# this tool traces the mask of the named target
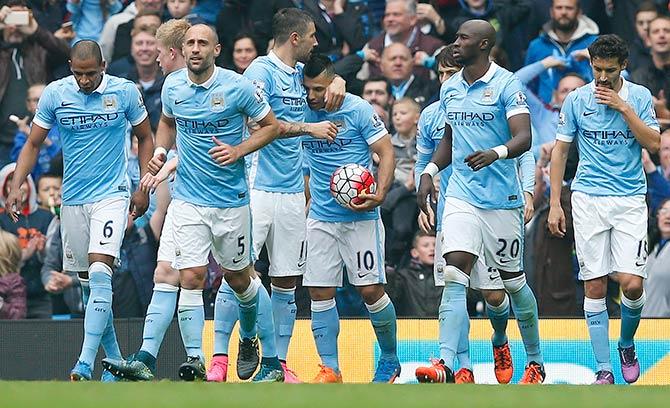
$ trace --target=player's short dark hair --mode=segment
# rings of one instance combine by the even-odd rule
[[[386,90],[389,95],[389,97],[392,93],[392,86],[390,82],[385,78],[381,76],[374,76],[364,81],[363,90],[367,84],[371,82],[384,82],[386,86]]]
[[[437,66],[452,67],[456,67],[460,68],[461,64],[457,63],[453,56],[454,44],[448,44],[437,54],[436,58]]]
[[[605,59],[616,58],[620,64],[621,64],[628,59],[629,53],[626,43],[618,36],[614,34],[606,34],[598,37],[588,48],[589,54],[591,59]]]
[[[635,16],[636,15],[642,12],[659,12],[659,10],[656,4],[652,1],[647,0],[649,1],[644,1],[640,3],[635,12]]]
[[[333,63],[327,56],[320,54],[312,54],[310,58],[306,63],[303,71],[305,77],[311,78],[315,78],[323,73],[325,73],[327,77],[331,78],[335,76],[335,72]]]
[[[98,64],[102,64],[103,59],[101,50],[99,45],[95,41],[89,40],[80,40],[75,43],[70,52],[70,60],[85,60],[89,59],[94,58]]]
[[[288,40],[290,35],[295,32],[301,35],[305,35],[310,25],[314,22],[311,16],[306,12],[296,8],[285,8],[280,10],[273,16],[272,25],[272,31],[276,46],[283,44]]]

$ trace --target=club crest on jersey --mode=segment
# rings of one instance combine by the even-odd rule
[[[493,102],[494,94],[494,90],[492,87],[489,87],[485,88],[482,94],[481,101],[485,103],[491,103]]]
[[[331,123],[335,124],[338,129],[338,131],[342,131],[345,130],[346,126],[345,121],[342,119],[335,119],[331,121],[333,122]]]
[[[210,110],[214,112],[220,112],[224,110],[225,108],[225,101],[223,95],[223,93],[215,93],[211,95],[210,100]]]
[[[106,112],[114,112],[118,109],[118,104],[117,99],[115,95],[104,95],[102,99],[103,110]]]

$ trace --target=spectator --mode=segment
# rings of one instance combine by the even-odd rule
[[[23,207],[19,210],[21,215],[15,224],[6,213],[0,213],[0,229],[11,233],[18,237],[22,252],[21,258],[23,262],[21,273],[27,288],[27,318],[51,318],[52,312],[51,301],[42,284],[40,272],[42,266],[47,230],[52,218],[51,213],[38,207],[36,190],[32,179],[29,175],[21,188],[23,196]],[[0,204],[4,205],[5,200],[9,192],[10,182],[15,169],[15,164],[11,163],[0,170],[0,184],[1,188]]]
[[[67,11],[71,14],[70,20],[73,24],[73,28],[75,35],[74,42],[84,39],[98,41],[104,25],[108,18],[115,14],[120,12],[123,7],[121,0],[67,0],[66,7]]]
[[[420,107],[415,101],[409,98],[403,98],[396,101],[393,106],[392,117],[393,126],[395,130],[391,140],[394,147],[395,161],[395,170],[394,175],[395,181],[402,184],[406,183],[408,178],[413,169],[416,162],[416,140],[417,126],[420,114]]]
[[[200,0],[192,2],[194,5],[191,12],[193,15],[197,16],[197,19],[206,24],[212,26],[216,25],[216,20],[218,15],[222,8],[225,1],[217,0]]]
[[[130,46],[130,36],[133,26],[132,20],[140,13],[145,11],[152,12],[162,13],[164,4],[164,0],[135,0],[121,12],[110,17],[105,24],[101,33],[99,43],[105,60],[109,63],[121,57],[128,55]],[[118,38],[122,38],[118,44],[116,42]]]
[[[405,97],[411,98],[422,108],[426,106],[434,94],[438,92],[439,86],[436,81],[417,76],[413,72],[413,61],[410,49],[402,43],[393,43],[384,49],[382,56],[380,65],[382,74],[391,84],[391,92],[393,97],[396,101]]]
[[[666,244],[670,241],[670,200],[666,199],[660,206],[656,215],[656,227],[660,236],[659,241],[650,252],[647,261],[647,278],[645,284],[646,301],[642,313],[642,317],[647,318],[670,318],[670,268],[667,267],[670,262],[670,246]]]
[[[58,39],[50,32],[40,27],[34,19],[30,19],[29,25],[17,26],[4,24],[5,17],[12,11],[27,11],[25,0],[8,0],[7,5],[0,8],[0,156],[0,168],[10,162],[9,158],[13,145],[17,127],[8,117],[13,114],[19,117],[25,117],[28,113],[25,103],[28,88],[32,85],[39,83],[47,83],[53,79],[52,70],[59,65],[65,63],[69,57],[69,46],[66,41]]]
[[[649,27],[649,39],[651,47],[651,55],[652,63],[647,66],[641,67],[632,72],[632,81],[636,83],[644,86],[650,90],[652,94],[655,107],[659,122],[663,128],[667,127],[670,116],[670,112],[667,107],[667,96],[664,90],[670,87],[670,17],[666,16],[660,16],[650,22]]]
[[[437,317],[443,288],[435,285],[433,270],[435,251],[435,235],[419,231],[414,237],[408,262],[397,268],[387,268],[386,274],[387,278],[386,290],[393,302],[399,317]]]
[[[629,71],[633,71],[644,66],[649,66],[652,62],[650,51],[649,30],[650,23],[659,15],[655,4],[651,1],[644,1],[637,9],[635,15],[635,21],[636,35],[630,44],[629,51]]]
[[[37,187],[38,203],[40,208],[48,211],[54,214],[60,206],[60,201],[62,185],[62,176],[54,173],[44,173],[38,180]]]
[[[596,38],[599,31],[598,26],[590,19],[581,13],[578,0],[553,0],[550,11],[551,19],[543,27],[543,33],[531,42],[527,52],[525,65],[529,65],[535,62],[540,61],[549,56],[559,57],[565,59],[565,69],[551,68],[540,74],[537,80],[528,87],[545,103],[550,103],[553,92],[557,87],[561,78],[568,72],[574,72],[588,82],[593,78],[591,68],[588,60],[578,61],[570,56],[574,51],[586,49]]]
[[[648,152],[643,149],[642,154],[642,159],[643,167],[647,177],[648,200],[650,212],[654,214],[663,201],[670,198],[670,130],[666,129],[661,135],[660,148],[658,154],[660,165],[657,166],[651,159]]]
[[[199,24],[207,24],[207,22],[197,14],[193,10],[196,5],[196,0],[167,0],[167,9],[170,16],[175,19],[184,19],[192,25]]]
[[[230,55],[226,58],[231,62],[224,64],[241,75],[244,71],[258,55],[258,48],[252,35],[241,33],[234,40]]]
[[[326,55],[333,61],[336,73],[350,82],[361,67],[362,63],[354,54],[362,49],[368,39],[365,33],[361,14],[367,12],[366,7],[358,7],[349,4],[344,0],[303,0],[303,9],[314,19],[316,30],[316,37],[318,44],[313,52]]]
[[[132,30],[141,30],[152,29],[156,30],[161,25],[162,12],[160,11],[144,9],[136,15],[134,19],[125,23],[120,25],[116,34],[115,44],[111,62],[113,62],[128,56],[130,53],[132,34]]]
[[[420,64],[424,61],[433,61],[429,57],[435,57],[444,44],[438,39],[424,34],[417,25],[417,18],[416,11],[417,5],[415,0],[387,0],[383,22],[384,32],[371,39],[365,47],[365,59],[368,63],[369,76],[378,76],[381,72],[379,57],[384,49],[394,43],[405,44],[410,50],[410,58],[418,63],[413,69],[413,74],[425,80],[430,80],[433,71]],[[415,60],[415,54],[421,52]]]
[[[143,25],[133,30],[131,37],[131,46],[130,55],[111,64],[107,70],[109,74],[129,79],[137,84],[140,88],[149,117],[152,130],[156,132],[161,113],[161,103],[160,96],[164,78],[156,61],[158,56],[157,42],[155,37],[156,29],[151,25],[147,26]],[[140,21],[143,17],[139,17],[134,21]],[[154,14],[152,18],[157,18]]]
[[[21,150],[26,143],[30,130],[30,125],[37,109],[38,103],[45,86],[44,84],[36,84],[28,88],[26,102],[26,106],[28,115],[16,122],[18,130],[14,138],[14,145],[10,157],[13,162],[17,160]],[[40,176],[50,170],[51,160],[59,154],[61,150],[60,136],[57,127],[53,127],[49,132],[40,150],[37,162],[31,173],[33,180],[39,180]]]
[[[418,228],[417,217],[419,213],[415,192],[414,171],[412,168],[404,184],[395,181],[381,206],[381,214],[384,227],[386,231],[385,246],[386,264],[393,267],[399,265],[406,256],[412,245],[412,239]]]
[[[27,0],[26,2],[28,7],[32,10],[33,16],[37,21],[39,26],[43,27],[48,31],[54,33],[60,28],[66,16],[66,10],[61,1],[53,0]]]
[[[497,35],[496,46],[504,50],[510,59],[510,65],[508,69],[518,69],[523,63],[523,56],[521,50],[525,49],[527,44],[522,22],[529,19],[531,10],[531,0],[459,0],[460,8],[455,15],[449,21],[450,31],[455,33],[463,22],[473,19],[480,19],[488,21],[496,29]]]
[[[25,319],[27,310],[26,287],[19,273],[21,260],[21,250],[17,238],[13,235],[7,232],[0,230],[0,319],[8,319],[12,320]]]
[[[384,77],[374,77],[365,81],[362,96],[365,100],[372,104],[377,104],[388,111],[392,100],[391,93],[391,85]]]
[[[253,36],[258,48],[259,55],[265,55],[269,47],[272,36],[272,18],[277,11],[283,8],[296,7],[296,4],[291,0],[223,0],[223,5],[216,19],[216,30],[223,50],[231,50],[235,39],[239,33],[246,32]]]
[[[417,4],[417,16],[419,24],[421,24],[421,31],[424,33],[440,39],[448,44],[455,40],[455,31],[447,22],[449,17],[454,15],[459,11],[461,4],[459,0],[432,0],[430,1]]]

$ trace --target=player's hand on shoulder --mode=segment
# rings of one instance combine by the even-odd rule
[[[335,140],[338,130],[337,126],[333,123],[329,121],[321,121],[323,122],[313,123],[309,124],[310,128],[310,134],[314,137],[320,139],[325,139],[331,142]]]
[[[344,100],[346,92],[346,82],[342,77],[336,76],[328,87],[326,91],[325,100],[326,103],[325,108],[328,112],[332,112],[338,110],[341,106]]]
[[[144,192],[139,189],[134,192],[131,198],[130,212],[134,220],[142,216],[147,211],[149,204],[149,194]]]
[[[474,152],[466,157],[464,161],[473,171],[477,171],[491,164],[498,159],[498,155],[493,149],[488,149]]]
[[[364,201],[360,204],[356,204],[352,201],[349,205],[350,209],[357,212],[365,212],[373,209],[377,207],[383,203],[385,197],[380,194],[370,194],[363,191],[359,193],[358,198]]]
[[[559,206],[551,206],[549,211],[548,218],[548,227],[553,236],[564,238],[566,231],[566,222],[565,215],[563,209]]]
[[[626,102],[621,98],[617,92],[612,89],[606,87],[600,86],[596,86],[594,92],[595,99],[598,104],[603,104],[608,106],[616,111],[621,112],[628,106]]]
[[[229,145],[219,141],[216,137],[212,137],[212,139],[216,145],[209,150],[208,153],[216,163],[223,166],[233,164],[242,157],[240,150],[237,146]]]

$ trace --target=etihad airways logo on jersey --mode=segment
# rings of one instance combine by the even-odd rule
[[[320,139],[316,140],[306,140],[302,141],[302,145],[303,149],[308,149],[312,153],[316,154],[342,151],[345,147],[351,144],[353,140],[349,139],[338,138],[332,142],[325,140]]]
[[[222,132],[229,123],[229,119],[220,119],[211,121],[186,119],[175,117],[175,121],[178,127],[187,133],[210,134],[217,134]]]
[[[585,138],[591,140],[596,145],[626,145],[630,139],[634,139],[634,136],[629,129],[624,130],[583,130],[582,133]]]
[[[299,97],[292,97],[284,96],[280,98],[284,105],[288,106],[290,111],[299,112],[303,112],[305,108],[306,102],[305,98]]]
[[[448,111],[447,114],[447,121],[453,126],[469,126],[480,127],[484,126],[486,122],[494,121],[495,115],[490,112],[480,112]]]
[[[62,117],[59,119],[59,123],[63,126],[67,126],[74,130],[78,130],[97,129],[107,127],[112,122],[119,118],[119,113],[109,113],[107,114],[92,114],[72,116]]]

